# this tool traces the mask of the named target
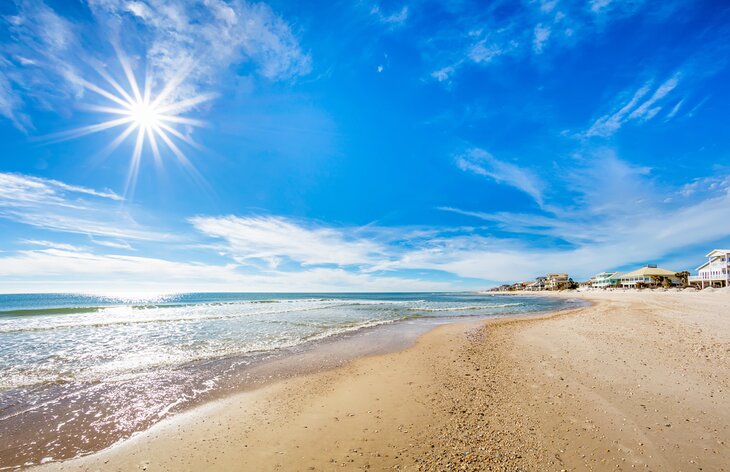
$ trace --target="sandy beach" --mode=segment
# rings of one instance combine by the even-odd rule
[[[538,318],[449,324],[428,332],[406,351],[361,358],[334,369],[290,378],[254,391],[229,396],[175,416],[111,448],[86,457],[40,466],[37,470],[98,470],[133,471],[398,469],[403,470],[728,470],[730,459],[730,293],[652,292],[645,291],[554,294],[589,300],[593,305]]]

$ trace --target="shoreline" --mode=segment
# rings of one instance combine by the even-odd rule
[[[129,459],[136,456],[135,449],[145,447],[150,438],[170,438],[174,431],[192,428],[198,430],[213,418],[224,416],[232,409],[244,409],[244,416],[256,418],[263,413],[255,408],[262,404],[271,405],[273,397],[287,396],[287,402],[292,400],[293,392],[300,388],[310,388],[319,381],[328,382],[351,370],[361,363],[377,363],[379,359],[399,356],[410,351],[424,342],[424,338],[439,337],[442,332],[451,338],[456,332],[471,336],[486,327],[541,320],[566,315],[581,308],[559,308],[548,312],[502,315],[481,319],[442,320],[438,323],[433,323],[416,337],[400,344],[399,348],[392,345],[388,347],[378,346],[370,352],[357,354],[353,353],[348,357],[337,361],[337,365],[319,366],[293,373],[289,376],[271,379],[250,388],[243,388],[184,410],[155,423],[148,428],[99,451],[60,461],[55,461],[31,467],[32,471],[55,470],[92,470],[101,463],[112,470],[127,471],[131,467],[141,470],[156,470],[151,459],[132,464]],[[180,464],[158,470],[197,470],[197,466],[179,469]],[[112,463],[121,458],[121,462],[115,470]],[[230,465],[218,469],[214,467],[208,470],[229,470]],[[343,417],[354,417],[356,414],[346,413]],[[263,463],[257,463],[255,467],[268,467]],[[334,415],[335,421],[339,422],[342,417]],[[314,387],[314,391],[320,391],[319,387]],[[249,449],[248,445],[244,444],[244,449]],[[206,467],[211,467],[206,459]],[[392,327],[402,323],[393,323]],[[385,328],[389,325],[374,328]],[[381,457],[391,457],[387,454]]]
[[[725,314],[730,303],[727,293],[709,297],[672,293],[603,294],[572,292],[564,297],[590,300],[593,305],[545,315],[487,321],[476,324],[451,323],[423,334],[413,346],[398,352],[358,358],[332,370],[293,377],[250,392],[223,398],[160,422],[148,430],[97,454],[39,467],[35,470],[226,470],[235,469],[328,470],[339,467],[380,469],[398,467],[409,470],[515,468],[527,470],[625,470],[631,468],[724,470],[730,459],[727,441],[730,425],[728,386],[730,331]]]
[[[5,409],[0,434],[3,444],[1,470],[74,459],[97,453],[147,430],[156,424],[195,408],[243,392],[249,392],[286,379],[338,368],[357,358],[386,354],[408,348],[424,333],[442,324],[457,322],[475,322],[483,317],[457,316],[439,317],[421,316],[359,328],[319,339],[313,339],[299,345],[267,352],[192,362],[178,366],[173,373],[150,382],[133,379],[125,383],[79,385],[70,395],[63,391],[62,401],[56,401],[53,390],[46,392],[50,401],[43,400],[39,407],[26,411],[20,401],[14,401],[11,394],[4,397],[10,407]],[[524,313],[505,315],[486,315],[487,320],[507,316],[531,316]],[[207,377],[216,379],[213,386],[208,385]]]

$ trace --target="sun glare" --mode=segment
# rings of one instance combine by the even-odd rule
[[[149,74],[146,75],[141,87],[127,59],[121,52],[117,54],[127,82],[126,87],[116,80],[102,67],[95,68],[107,87],[80,78],[81,84],[88,90],[107,101],[107,104],[83,106],[88,110],[114,116],[110,119],[50,136],[54,140],[63,140],[76,138],[116,128],[123,129],[105,148],[100,151],[100,155],[105,156],[110,154],[129,138],[135,141],[130,163],[125,193],[133,191],[139,170],[142,157],[146,151],[150,151],[157,166],[162,166],[163,154],[161,147],[167,150],[164,154],[172,154],[181,165],[196,178],[201,179],[194,167],[179,146],[180,142],[196,148],[201,148],[190,136],[193,127],[200,127],[206,125],[203,121],[182,116],[197,106],[214,98],[214,94],[206,94],[180,98],[178,92],[180,86],[191,71],[192,66],[182,67],[180,72],[162,86],[157,94],[152,91],[153,81]]]
[[[137,127],[146,129],[150,128],[154,129],[159,128],[160,122],[160,118],[157,109],[148,103],[142,102],[134,103],[132,107],[129,111],[129,113]]]

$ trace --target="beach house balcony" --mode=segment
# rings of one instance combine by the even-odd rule
[[[569,287],[570,283],[569,275],[565,273],[550,273],[545,278],[545,290],[559,290],[564,289]]]
[[[620,276],[620,283],[622,287],[627,288],[650,287],[658,287],[665,281],[672,285],[678,285],[682,282],[676,276],[674,271],[661,268],[651,264]]]
[[[702,288],[709,287],[726,287],[730,285],[730,249],[715,249],[706,255],[707,261],[696,269],[698,275],[689,277],[688,283]]]
[[[589,281],[589,285],[594,288],[600,288],[605,289],[605,288],[617,286],[621,281],[622,272],[602,272],[592,277]]]

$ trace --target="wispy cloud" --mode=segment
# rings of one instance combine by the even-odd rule
[[[456,157],[456,164],[461,170],[470,172],[490,178],[496,182],[514,187],[530,196],[542,207],[543,201],[543,184],[541,180],[531,172],[516,165],[498,160],[484,149],[474,148]]]
[[[440,82],[449,83],[461,68],[471,65],[487,66],[498,63],[498,59],[505,57],[522,58],[541,55],[541,60],[546,60],[547,53],[553,50],[562,50],[573,47],[585,39],[601,34],[607,23],[635,14],[644,8],[644,1],[595,0],[589,5],[579,1],[538,0],[511,4],[509,8],[504,8],[504,2],[493,2],[489,4],[465,2],[452,2],[449,7],[460,20],[440,24],[424,44],[424,54],[435,66],[430,76]]]
[[[424,254],[414,259],[418,265],[438,266],[465,277],[494,277],[503,280],[530,278],[545,270],[569,271],[583,277],[601,270],[656,261],[696,245],[707,244],[730,236],[730,229],[712,222],[730,219],[730,177],[693,180],[690,184],[675,188],[659,185],[647,168],[632,166],[607,151],[575,165],[578,169],[566,175],[565,190],[571,194],[571,203],[546,202],[547,212],[540,214],[491,213],[450,208],[441,209],[484,220],[505,234],[499,238],[482,238],[480,246],[462,241],[458,246],[451,240],[449,251],[443,251],[438,259]]]
[[[118,194],[108,190],[97,190],[85,187],[67,184],[60,181],[19,174],[0,173],[0,218],[6,219],[40,228],[56,231],[119,239],[148,240],[168,239],[168,235],[141,227],[120,204],[122,199]]]
[[[551,29],[548,27],[541,24],[535,25],[534,31],[533,48],[534,52],[538,54],[542,53],[551,34]]]
[[[403,276],[357,273],[339,268],[318,267],[299,271],[255,273],[242,272],[237,264],[212,264],[196,262],[181,262],[151,257],[100,254],[81,248],[68,247],[62,248],[51,243],[46,248],[20,251],[0,257],[0,284],[3,292],[32,291],[79,291],[127,292],[132,291],[256,291],[260,292],[295,291],[309,292],[320,291],[416,291],[454,290],[457,286],[448,282],[429,281]]]
[[[631,94],[631,98],[623,103],[615,110],[597,119],[584,134],[589,137],[596,136],[607,137],[612,135],[628,122],[633,121],[647,121],[652,119],[662,110],[666,103],[660,103],[678,86],[680,79],[680,74],[675,74],[655,88],[653,93],[647,98],[653,87],[651,80],[645,83]],[[676,114],[677,105],[667,116],[668,120]],[[623,94],[625,97],[630,94]]]
[[[263,77],[274,80],[288,79],[309,73],[312,59],[303,51],[289,25],[266,4],[240,1],[209,0],[193,8],[185,0],[140,0],[133,2],[122,0],[95,0],[90,3],[100,23],[112,25],[114,33],[124,42],[126,27],[141,27],[146,31],[147,57],[150,65],[160,73],[162,82],[166,82],[179,72],[179,65],[193,62],[195,67],[191,74],[191,82],[201,81],[208,84],[217,82],[217,76],[234,64],[252,62]]]
[[[399,9],[387,13],[383,11],[382,6],[375,4],[370,8],[370,14],[376,18],[381,23],[391,26],[399,26],[404,24],[407,20],[409,16],[409,8],[406,4]]]
[[[25,133],[32,127],[32,123],[29,117],[21,111],[22,105],[22,100],[19,95],[13,89],[12,84],[2,66],[6,61],[0,57],[0,115],[6,118],[19,130]]]
[[[372,264],[375,257],[383,253],[383,248],[373,241],[356,237],[355,231],[302,223],[280,217],[266,216],[252,217],[226,216],[224,217],[194,217],[189,220],[197,230],[210,237],[222,239],[225,243],[226,251],[238,262],[244,263],[256,260],[265,261],[272,266],[277,266],[281,259],[287,259],[303,265],[333,264],[342,266],[360,264]]]
[[[730,229],[715,222],[730,220],[730,177],[699,178],[675,188],[658,183],[649,168],[628,164],[609,150],[575,160],[560,189],[546,196],[530,184],[518,167],[497,161],[482,151],[462,157],[465,170],[490,177],[498,172],[503,182],[524,187],[542,201],[542,208],[534,213],[489,213],[471,209],[441,208],[483,223],[475,226],[424,227],[348,227],[277,216],[199,216],[188,219],[194,230],[184,238],[201,242],[194,251],[207,262],[195,262],[187,251],[175,259],[102,253],[90,248],[46,238],[20,241],[32,248],[3,253],[0,262],[0,280],[7,291],[22,284],[64,289],[83,282],[84,287],[109,287],[123,282],[126,289],[136,288],[141,280],[156,280],[149,289],[290,290],[418,290],[455,289],[467,278],[471,283],[528,279],[549,270],[567,271],[580,278],[592,272],[664,259],[690,247],[730,237]],[[104,220],[99,215],[111,211],[99,202],[118,204],[115,194],[43,179],[3,173],[0,188],[0,216],[46,229],[90,235],[89,242],[107,250],[130,249],[119,239],[144,240],[147,245],[164,244],[163,236],[146,232],[131,221],[119,220],[117,213]],[[448,275],[449,283],[435,282],[422,276],[425,270]],[[567,199],[555,200],[552,194],[567,192]],[[211,257],[224,262],[210,263]]]
[[[0,18],[0,23],[8,32],[7,41],[0,44],[0,113],[11,121],[20,131],[27,132],[33,127],[30,117],[24,110],[24,106],[28,100],[34,101],[41,109],[53,108],[53,102],[66,100],[81,93],[81,89],[75,78],[74,68],[68,59],[77,55],[68,53],[71,47],[78,45],[76,33],[71,23],[63,18],[40,0],[19,0],[16,4],[17,12]]]
[[[679,82],[679,76],[675,75],[660,85],[655,91],[650,98],[634,109],[629,116],[629,119],[648,120],[654,117],[661,110],[662,106],[655,106],[658,101],[662,99],[673,90],[676,88]]]

